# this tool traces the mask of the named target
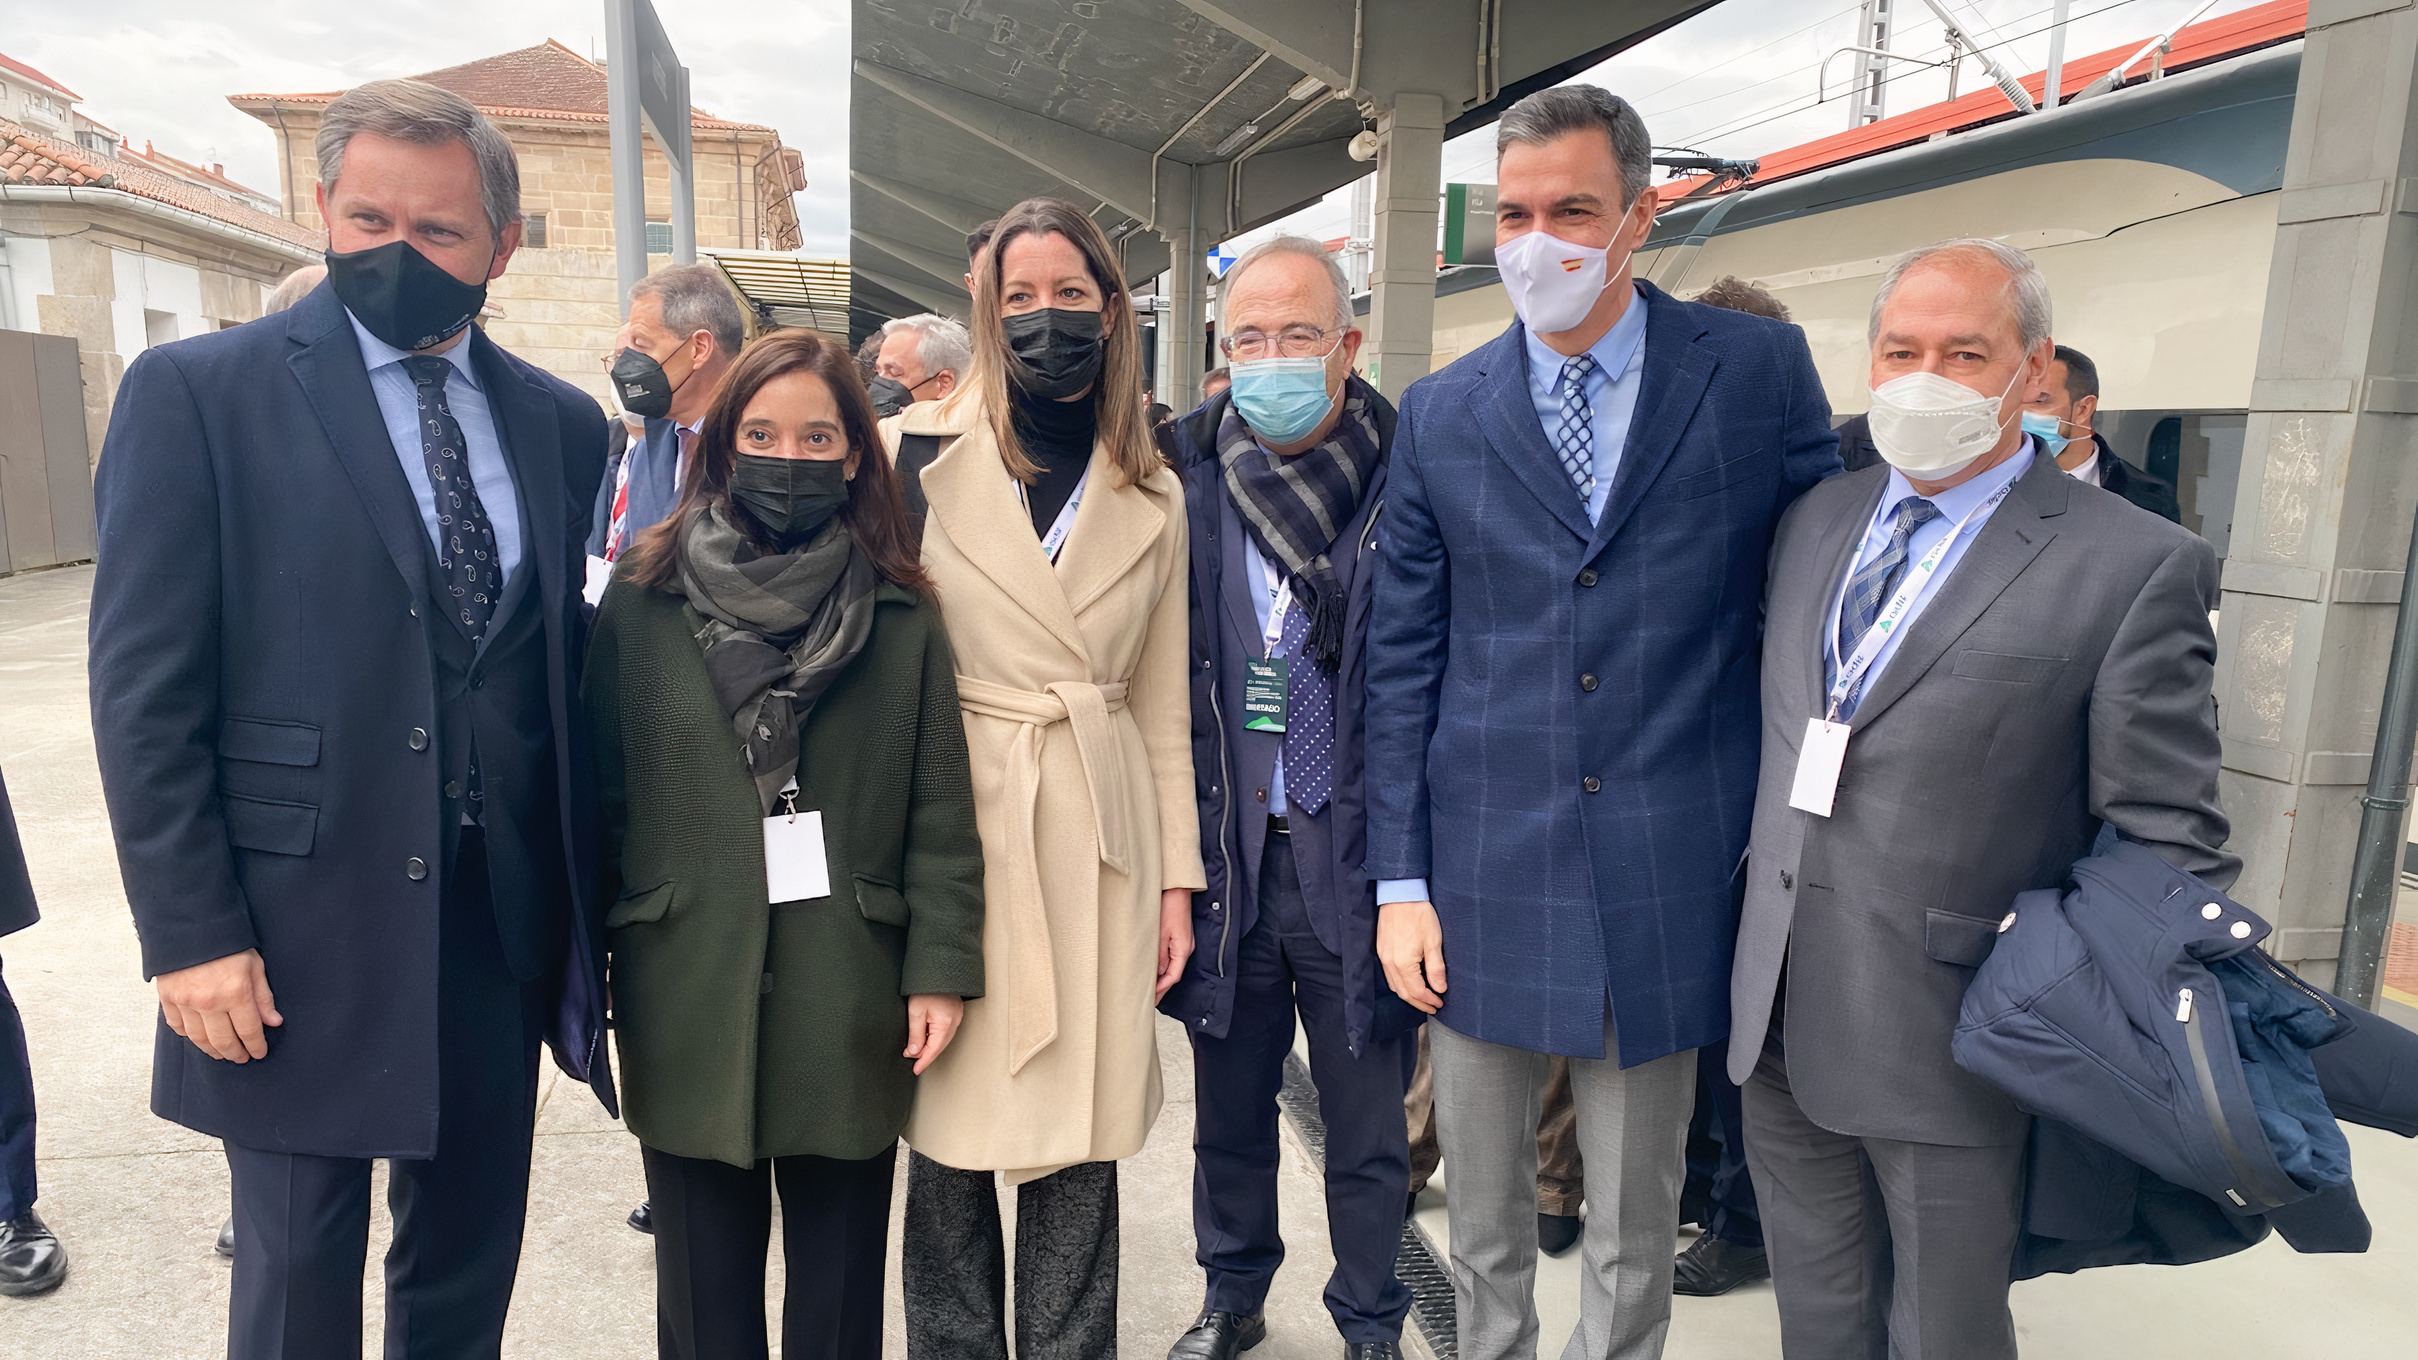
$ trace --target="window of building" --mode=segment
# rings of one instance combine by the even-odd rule
[[[548,245],[548,222],[545,213],[528,214],[524,220],[524,246],[531,249],[546,249]]]
[[[154,346],[168,343],[180,339],[177,316],[173,312],[145,309],[144,316],[147,343]]]
[[[673,250],[673,240],[671,224],[667,221],[662,222],[650,221],[645,226],[646,240],[646,249],[648,254],[670,254]]]

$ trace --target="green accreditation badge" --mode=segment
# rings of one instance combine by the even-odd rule
[[[1246,730],[1279,733],[1286,731],[1289,681],[1289,662],[1284,657],[1262,659],[1247,659],[1243,709],[1246,715]]]

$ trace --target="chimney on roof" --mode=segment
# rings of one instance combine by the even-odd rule
[[[144,154],[147,158],[156,155],[153,144],[152,139],[147,139],[145,152]]]

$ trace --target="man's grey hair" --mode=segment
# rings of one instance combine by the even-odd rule
[[[308,264],[298,268],[277,284],[264,301],[262,315],[272,315],[291,308],[318,286],[327,276],[327,267],[322,264]]]
[[[1638,112],[1625,100],[1598,86],[1581,84],[1551,87],[1523,97],[1505,112],[1498,123],[1496,149],[1498,161],[1511,144],[1542,145],[1575,133],[1597,129],[1607,134],[1622,182],[1622,206],[1625,211],[1648,185],[1651,169],[1651,139]]]
[[[917,335],[916,355],[928,379],[943,372],[953,373],[962,382],[970,371],[972,360],[972,343],[969,329],[960,321],[936,313],[924,313],[890,320],[884,324],[881,334],[884,339],[900,331],[911,331]]]
[[[642,297],[658,298],[665,327],[685,338],[702,329],[710,334],[722,359],[736,358],[745,342],[745,318],[716,266],[703,264],[669,266],[649,275],[631,288],[632,304]]]
[[[1317,261],[1323,268],[1335,298],[1333,325],[1348,329],[1354,322],[1349,279],[1335,256],[1319,241],[1299,235],[1281,235],[1251,247],[1226,270],[1219,283],[1219,308],[1218,327],[1221,334],[1228,330],[1226,316],[1231,297],[1241,278],[1254,266],[1265,259],[1276,256],[1295,256]]]
[[[369,82],[339,95],[326,109],[314,142],[321,188],[332,193],[338,183],[347,146],[354,135],[363,132],[423,146],[459,141],[470,148],[479,172],[482,204],[492,232],[499,240],[505,228],[522,217],[517,157],[509,141],[466,98],[417,79],[391,79]]]
[[[1880,338],[1883,312],[1906,275],[1918,266],[1948,258],[1996,264],[2007,275],[2006,298],[2017,325],[2022,346],[2027,355],[2052,334],[2053,311],[2049,286],[2041,270],[2026,252],[1991,238],[1952,238],[1904,252],[1890,263],[1875,294],[1868,320],[1868,346]]]

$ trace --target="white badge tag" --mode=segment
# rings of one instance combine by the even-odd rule
[[[1851,729],[1848,724],[1815,718],[1809,721],[1796,770],[1788,805],[1826,818],[1831,815]]]
[[[612,577],[613,564],[601,557],[587,556],[586,560],[586,571],[582,597],[592,607],[598,605]]]
[[[768,879],[768,901],[774,904],[823,898],[831,894],[820,811],[795,811],[796,782],[794,777],[783,790],[784,808],[764,820],[765,856]]]

